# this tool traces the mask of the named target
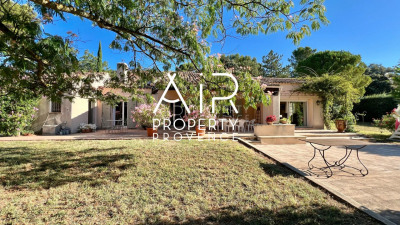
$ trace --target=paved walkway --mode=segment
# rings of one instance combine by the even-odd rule
[[[369,170],[369,174],[364,177],[354,170],[346,167],[343,172],[333,168],[334,175],[327,179],[323,172],[317,169],[309,170],[307,164],[313,155],[313,149],[309,144],[291,145],[254,145],[257,149],[277,160],[282,163],[287,164],[296,168],[303,172],[305,176],[320,185],[349,201],[361,208],[367,208],[396,224],[400,224],[400,145],[382,144],[377,143],[366,147],[360,151],[360,158]],[[326,152],[328,161],[336,161],[345,155],[345,149],[337,147],[333,147]],[[352,154],[346,164],[362,168],[355,156]],[[324,165],[321,157],[317,155],[313,162],[315,166],[320,166]]]

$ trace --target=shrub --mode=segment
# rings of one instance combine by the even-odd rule
[[[171,115],[168,107],[162,104],[160,106],[156,114],[153,113],[154,110],[156,106],[156,103],[152,104],[143,104],[137,107],[135,107],[135,110],[131,112],[132,114],[131,119],[132,117],[133,122],[137,122],[137,127],[140,125],[148,128],[152,128],[153,126],[153,119],[157,119],[161,120],[168,119],[172,116]]]
[[[200,113],[200,111],[196,106],[192,105],[190,105],[189,108],[191,112],[186,114],[183,118],[185,122],[188,122],[190,126],[200,126],[200,124],[201,122],[201,126],[210,127],[211,125],[211,121],[213,121],[213,123],[216,123],[215,118],[216,120],[216,116],[211,112],[210,107],[206,107],[204,108],[202,113]],[[202,122],[199,121],[202,119]]]
[[[266,117],[266,122],[270,122],[271,123],[276,121],[277,120],[275,115],[271,115]]]
[[[361,113],[366,112],[366,115],[364,116],[364,120],[368,122],[372,122],[375,117],[375,119],[379,118],[392,110],[397,104],[397,102],[394,97],[388,94],[380,94],[376,95],[365,96],[361,99],[360,103],[354,104],[353,113]]]
[[[24,134],[33,133],[31,129],[32,123],[36,116],[36,111],[39,109],[35,107],[38,105],[38,99],[34,99],[30,98],[27,99],[23,98],[19,98],[18,96],[11,94],[5,94],[0,92],[0,136],[15,136],[20,134]]]
[[[387,115],[383,115],[381,119],[374,119],[373,122],[374,125],[382,129],[385,129],[391,131],[389,132],[394,132],[395,128],[396,118],[389,114],[385,114]]]

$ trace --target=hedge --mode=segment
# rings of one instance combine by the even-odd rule
[[[361,113],[366,112],[366,116],[364,118],[365,122],[372,122],[373,118],[377,119],[383,117],[381,116],[387,113],[387,112],[391,112],[394,107],[395,109],[398,103],[395,98],[391,95],[387,94],[377,94],[375,95],[364,96],[359,103],[355,104],[354,103],[353,113]],[[359,121],[362,121],[362,117],[359,117]]]

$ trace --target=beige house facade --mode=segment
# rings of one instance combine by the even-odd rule
[[[137,124],[132,121],[129,114],[140,104],[131,100],[112,105],[96,100],[87,99],[76,96],[73,100],[63,99],[61,103],[54,103],[43,97],[40,102],[38,116],[33,126],[36,132],[40,131],[44,134],[57,134],[62,127],[69,128],[72,134],[78,132],[80,124],[95,124],[98,129],[106,129],[118,123],[125,126],[130,129],[136,128]],[[249,120],[255,120],[255,123],[263,124],[266,123],[265,118],[270,115],[274,115],[278,118],[289,118],[297,128],[324,129],[323,118],[322,105],[318,96],[293,91],[301,85],[302,81],[294,78],[261,78],[261,85],[266,86],[265,95],[271,94],[271,101],[269,105],[259,104],[256,109],[252,108],[243,108],[244,100],[239,98],[235,103],[238,113],[237,115],[232,112],[219,116],[224,117],[231,117]],[[170,108],[172,116],[171,120],[176,120],[182,118],[185,113],[182,106],[182,102],[170,104]],[[156,101],[160,99],[164,90],[155,91],[150,88],[142,90],[153,95]],[[126,64],[118,64],[117,74],[126,74],[128,68]],[[179,98],[175,90],[169,90],[165,97],[168,99],[177,99]],[[129,96],[117,89],[112,89],[104,88],[104,93],[111,92]],[[99,87],[105,83],[102,81],[94,85]]]

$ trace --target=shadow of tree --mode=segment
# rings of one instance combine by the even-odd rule
[[[156,218],[148,217],[149,221],[143,224],[163,225],[182,224],[186,225],[209,224],[230,224],[234,225],[247,224],[323,224],[357,224],[358,222],[361,224],[380,224],[376,220],[356,210],[348,213],[342,212],[339,208],[326,205],[316,205],[311,208],[307,207],[289,206],[274,209],[274,210],[262,208],[253,208],[245,211],[241,211],[234,206],[230,206],[214,210],[207,213],[209,216],[198,218],[189,218],[184,221],[180,221],[177,217],[174,222],[164,217],[165,218]],[[362,222],[358,219],[363,216]],[[149,222],[153,220],[157,222]]]
[[[261,162],[260,165],[260,166],[266,174],[267,174],[272,177],[277,176],[296,176],[296,174],[283,166],[276,165],[276,164],[269,163],[265,163]]]
[[[118,182],[119,177],[123,175],[124,171],[129,168],[135,166],[134,156],[132,154],[118,153],[120,149],[116,148],[98,149],[90,148],[72,152],[73,151],[50,150],[45,152],[34,149],[35,148],[24,147],[22,148],[0,148],[0,165],[3,171],[0,177],[0,184],[10,189],[37,188],[49,188],[58,186],[73,182],[83,182],[88,181],[90,185],[96,186],[108,182]]]

